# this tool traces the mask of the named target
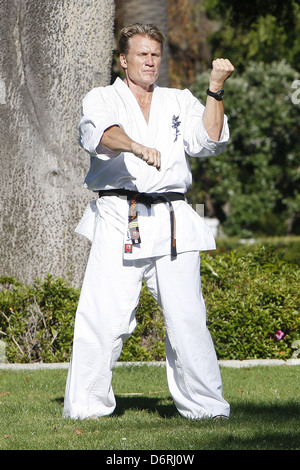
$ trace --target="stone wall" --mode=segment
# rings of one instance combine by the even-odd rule
[[[0,162],[1,166],[0,173],[0,275],[11,275],[28,284],[36,277],[43,277],[48,273],[65,278],[73,265],[73,279],[75,286],[81,283],[90,244],[84,239],[74,234],[74,230],[88,202],[93,198],[93,194],[83,189],[83,180],[89,165],[89,156],[78,145],[78,126],[82,97],[94,86],[107,85],[110,81],[111,60],[114,41],[114,0],[0,0]]]

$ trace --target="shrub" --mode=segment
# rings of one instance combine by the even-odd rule
[[[293,341],[299,338],[300,303],[299,295],[300,270],[296,265],[286,263],[280,258],[271,245],[257,245],[250,251],[235,250],[214,256],[204,255],[202,259],[202,268],[203,290],[208,312],[208,326],[211,332],[219,359],[237,359],[242,360],[252,358],[288,359],[293,355],[292,345]]]
[[[300,279],[300,268],[295,264],[287,263],[271,244],[266,244],[224,252],[210,253],[202,253],[201,272],[203,291],[207,307],[207,324],[213,338],[219,359],[243,359],[258,358],[287,359],[293,356],[296,341],[300,338],[299,324],[300,316],[299,283]],[[49,275],[43,280],[36,280],[32,286],[26,286],[11,277],[0,277],[0,337],[5,340],[7,357],[10,362],[67,362],[70,358],[72,343],[75,314],[80,291],[71,287],[68,282],[60,278],[54,279]],[[163,360],[165,356],[164,347],[165,329],[161,309],[143,284],[139,305],[136,312],[137,324],[135,331],[124,344],[120,360],[127,361]]]
[[[71,351],[75,313],[80,291],[71,287],[62,278],[54,279],[49,274],[43,281],[37,279],[32,286],[25,286],[14,278],[2,276],[0,280],[2,287],[0,294],[0,329],[6,343],[6,354],[9,362],[64,362],[69,360]]]

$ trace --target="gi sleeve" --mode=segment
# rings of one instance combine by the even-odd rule
[[[220,154],[224,151],[230,136],[227,116],[224,114],[224,121],[222,130],[219,141],[215,141],[210,138],[206,130],[202,119],[205,108],[201,102],[197,99],[187,90],[187,111],[184,132],[184,140],[185,150],[188,155],[194,157],[203,157]]]
[[[114,111],[115,107],[110,102],[107,96],[105,96],[105,91],[103,87],[99,87],[91,90],[84,98],[82,104],[81,117],[79,125],[79,143],[83,149],[93,156],[99,156],[96,150],[105,130],[114,125],[119,125],[117,116]],[[107,155],[109,151],[103,147],[100,147],[100,153],[104,153]]]

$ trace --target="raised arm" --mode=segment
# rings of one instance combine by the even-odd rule
[[[222,99],[219,100],[214,97],[208,95],[207,98],[205,109],[203,116],[203,123],[210,138],[215,141],[219,140],[223,126],[224,118],[224,107]],[[210,76],[209,87],[209,91],[216,94],[219,90],[223,90],[224,83],[232,74],[234,70],[234,67],[228,59],[215,59],[212,64],[212,70]]]

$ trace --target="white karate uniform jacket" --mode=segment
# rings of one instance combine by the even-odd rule
[[[155,85],[148,124],[133,93],[121,79],[117,78],[113,85],[94,88],[85,97],[82,104],[82,114],[79,127],[80,133],[80,144],[90,155],[90,167],[83,186],[92,191],[121,188],[143,192],[175,192],[186,193],[192,181],[192,177],[188,157],[204,157],[217,155],[224,151],[226,143],[229,139],[229,130],[226,115],[220,141],[214,141],[209,138],[202,121],[204,106],[187,89],[183,90],[164,88]],[[137,259],[170,254],[170,238],[169,209],[167,204],[156,204],[149,209],[139,203],[139,226],[141,237],[141,244],[134,246],[131,254],[124,253],[124,258]],[[215,240],[209,228],[189,204],[184,201],[174,201],[173,206],[175,211],[177,252],[215,250]],[[128,202],[121,198],[108,196],[91,202],[75,231],[85,236],[92,241],[94,236],[95,217],[98,215],[110,221],[113,226],[124,234],[124,245],[128,239]],[[103,146],[98,154],[96,149],[105,130],[114,125],[120,126],[131,139],[145,146],[157,149],[161,154],[161,170],[159,171],[131,153],[125,152],[117,156]]]

